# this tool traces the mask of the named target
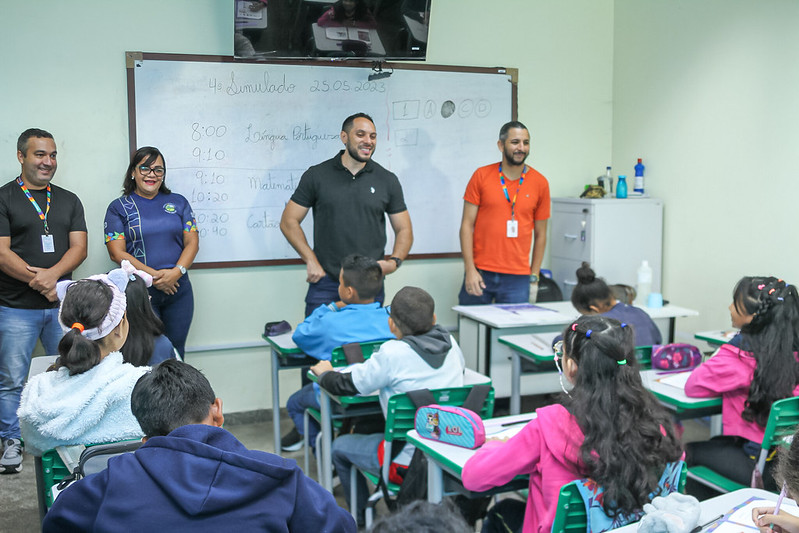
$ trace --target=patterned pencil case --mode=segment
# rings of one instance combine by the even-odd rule
[[[481,417],[471,410],[462,407],[452,406],[443,406],[434,404],[417,409],[415,417],[415,428],[421,437],[471,449],[481,446],[485,441],[485,429]]]
[[[663,345],[654,345],[652,349],[651,361],[653,369],[663,372],[689,370],[694,368],[702,362],[702,354],[698,347],[689,344],[677,343]]]

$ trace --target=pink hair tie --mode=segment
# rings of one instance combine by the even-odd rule
[[[571,331],[576,331],[577,324],[575,323],[573,323],[571,329],[573,330]]]
[[[768,292],[769,295],[773,294],[776,290],[777,289],[773,288]]]
[[[759,290],[763,290],[765,288],[765,284],[761,284],[757,286],[758,291]]]

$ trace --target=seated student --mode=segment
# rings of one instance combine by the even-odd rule
[[[370,533],[461,533],[470,531],[469,526],[460,513],[448,500],[435,504],[422,500],[417,500],[402,507],[390,515],[382,518],[375,523],[370,530]]]
[[[43,522],[43,531],[227,531],[352,532],[357,531],[354,521],[321,486],[303,474],[294,462],[263,451],[249,450],[222,426],[224,421],[221,399],[216,397],[207,379],[190,365],[170,358],[137,381],[131,397],[131,407],[145,434],[144,443],[137,451],[111,458],[107,469],[72,484],[60,494]]]
[[[164,334],[164,327],[162,322],[154,313],[147,288],[152,285],[152,276],[146,272],[136,269],[126,259],[121,262],[122,269],[128,274],[129,279],[125,292],[127,303],[127,318],[129,325],[129,331],[127,339],[121,350],[124,360],[136,366],[154,366],[164,360],[176,357],[176,352],[172,344]]]
[[[489,441],[467,461],[462,471],[462,482],[468,490],[483,491],[505,484],[519,474],[530,474],[527,504],[513,500],[502,500],[505,508],[501,514],[489,512],[495,519],[504,517],[509,531],[516,531],[523,515],[523,532],[549,531],[553,523],[560,487],[577,479],[589,478],[605,489],[603,503],[605,512],[617,510],[626,513],[639,510],[649,501],[649,495],[658,488],[659,480],[668,463],[680,460],[682,451],[669,414],[643,386],[634,354],[633,333],[630,327],[604,316],[582,316],[564,330],[564,339],[556,349],[556,363],[560,360],[562,373],[574,387],[563,396],[563,403],[536,409],[537,417],[526,424],[520,432],[506,442]]]
[[[795,501],[799,498],[799,429],[792,437],[790,448],[780,448],[774,474],[775,479],[786,491],[786,497]],[[774,514],[775,506],[757,507],[752,510],[752,520],[759,528],[762,533],[772,533],[777,530],[783,533],[799,533],[799,517],[789,513],[782,508],[777,515]]]
[[[686,447],[688,465],[705,465],[728,478],[748,486],[764,434],[772,403],[777,400],[799,395],[799,365],[796,354],[799,344],[799,298],[796,287],[774,277],[747,277],[740,279],[734,290],[732,303],[729,307],[733,326],[741,329],[741,346],[737,347],[727,344],[722,345],[715,355],[694,370],[686,383],[685,392],[688,396],[699,397],[722,396],[723,435],[715,437],[708,441],[689,443]],[[763,477],[767,489],[774,488],[769,461]]]
[[[320,306],[296,328],[292,338],[305,354],[320,360],[329,360],[334,349],[350,342],[368,342],[394,338],[387,321],[388,313],[375,299],[382,287],[383,277],[382,270],[376,260],[352,253],[343,260],[340,275],[339,291],[340,301]],[[296,426],[281,439],[282,451],[297,451],[303,446],[303,415],[306,408],[311,407],[320,409],[314,385],[309,383],[290,397],[287,403],[287,411]],[[320,427],[312,418],[309,422],[309,441],[313,446]]]
[[[609,287],[603,279],[598,278],[587,262],[583,262],[581,267],[576,271],[577,283],[571,295],[571,302],[578,312],[584,315],[591,315],[598,314],[613,318],[632,326],[634,333],[634,346],[649,346],[662,343],[662,336],[658,328],[648,314],[641,309],[617,300]]]
[[[34,376],[23,389],[18,413],[24,443],[30,452],[39,455],[44,451],[63,445],[93,444],[140,438],[143,434],[130,408],[130,394],[136,382],[149,368],[138,367],[125,363],[119,350],[125,342],[128,332],[128,323],[125,316],[126,302],[124,291],[128,278],[121,269],[114,269],[107,275],[98,275],[75,282],[63,281],[56,284],[60,301],[59,322],[66,333],[58,345],[59,355],[53,370]]]
[[[389,399],[393,395],[423,388],[431,389],[463,386],[463,373],[465,365],[462,352],[454,339],[445,328],[435,325],[434,300],[426,291],[415,287],[403,287],[393,298],[387,323],[398,340],[388,341],[364,363],[352,365],[350,373],[334,372],[329,361],[322,361],[310,368],[319,378],[320,386],[336,395],[354,395],[379,391],[379,400],[385,416]],[[379,474],[378,449],[384,433],[342,435],[334,440],[332,448],[332,461],[337,470],[347,501],[350,506],[350,472],[353,465],[375,474]],[[368,495],[365,479],[358,475],[359,522],[363,516]]]

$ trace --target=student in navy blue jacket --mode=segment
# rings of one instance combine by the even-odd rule
[[[108,469],[74,483],[60,494],[43,522],[43,531],[228,531],[234,528],[239,531],[338,532],[356,532],[355,522],[320,485],[304,475],[294,462],[266,452],[249,450],[230,433],[221,428],[223,421],[221,399],[216,398],[208,380],[190,365],[171,359],[160,364],[138,381],[132,393],[131,408],[146,436],[140,450],[110,459]]]

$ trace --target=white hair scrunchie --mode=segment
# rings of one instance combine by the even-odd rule
[[[126,310],[126,302],[125,291],[130,276],[121,268],[111,270],[108,274],[97,274],[84,279],[98,281],[103,283],[112,290],[112,300],[108,310],[99,326],[81,331],[81,335],[93,341],[106,337],[121,322]],[[69,288],[77,281],[66,280],[57,282],[56,288],[58,297],[61,302],[58,317],[62,330],[66,333],[73,329],[72,324],[65,324],[62,318],[63,304]]]

